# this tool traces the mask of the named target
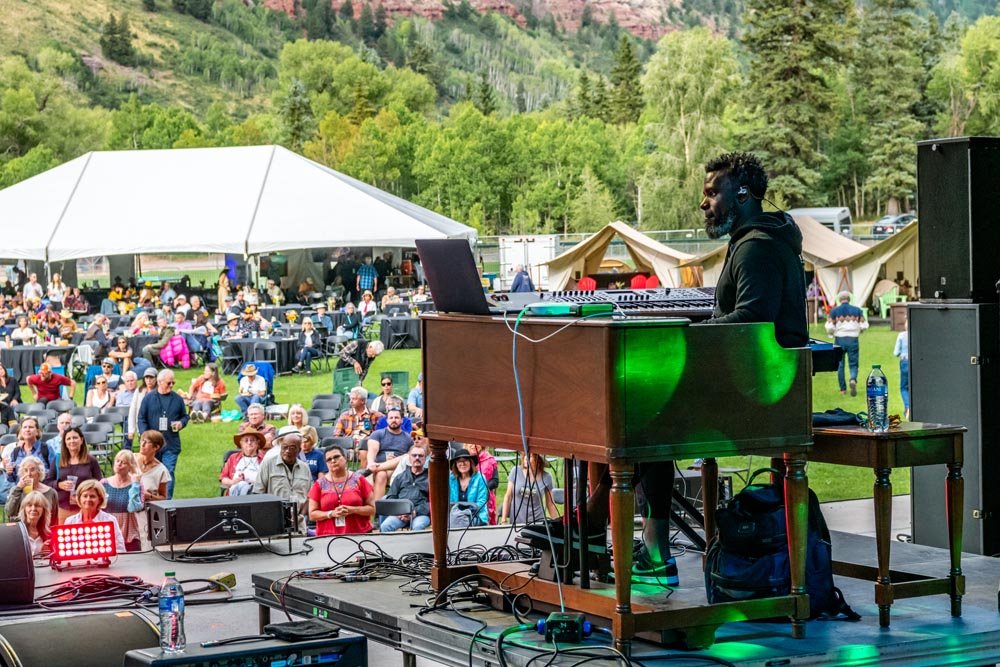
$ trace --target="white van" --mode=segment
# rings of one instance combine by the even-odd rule
[[[812,217],[823,225],[832,230],[848,237],[852,237],[852,217],[849,209],[845,207],[827,207],[823,208],[799,208],[786,211],[794,217],[799,215]]]

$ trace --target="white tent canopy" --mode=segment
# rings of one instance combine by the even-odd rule
[[[4,257],[52,261],[121,254],[169,252],[225,253],[247,255],[281,250],[337,246],[413,246],[415,239],[442,238],[474,238],[476,230],[311,161],[279,146],[133,151],[91,152],[0,192],[0,220],[5,232]]]
[[[793,216],[803,236],[802,258],[813,268],[835,264],[847,258],[868,250],[866,246],[833,231],[809,216]],[[682,262],[682,266],[702,266],[703,284],[707,286],[713,286],[717,284],[725,259],[728,244],[724,244],[709,252]]]
[[[693,256],[663,245],[622,222],[612,222],[591,236],[546,263],[549,271],[549,287],[553,290],[565,290],[574,278],[599,272],[600,266],[608,247],[615,235],[621,236],[638,271],[656,274],[662,286],[675,287],[680,285],[677,269],[679,263]]]
[[[895,234],[869,247],[836,233],[809,216],[793,216],[803,235],[803,257],[809,269],[814,270],[827,303],[835,303],[839,291],[850,291],[854,304],[866,304],[871,295],[882,266],[886,265],[889,275],[894,275],[893,271],[903,272],[915,284],[918,279],[916,249],[917,233],[916,222],[912,223]],[[702,266],[704,285],[716,285],[723,266],[728,243],[704,254],[682,262],[680,266]]]

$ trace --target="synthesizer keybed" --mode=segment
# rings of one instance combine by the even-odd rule
[[[699,287],[697,288],[664,288],[629,290],[597,290],[591,291],[571,290],[557,291],[541,294],[543,301],[584,304],[601,303],[613,303],[618,311],[628,316],[654,316],[687,317],[695,321],[710,318],[714,307],[715,287]]]

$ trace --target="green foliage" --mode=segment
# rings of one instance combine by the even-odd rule
[[[143,7],[148,11],[153,12],[157,11],[156,0],[142,0]]]
[[[595,232],[618,218],[614,199],[609,190],[594,173],[588,164],[580,175],[580,185],[579,192],[570,205],[568,230],[574,232]]]
[[[484,70],[480,75],[474,98],[475,107],[484,115],[489,115],[493,113],[497,110],[497,103],[495,91],[489,80],[487,73]]]
[[[758,152],[771,174],[771,198],[780,205],[790,207],[811,202],[824,164],[824,156],[818,149],[822,133],[832,125],[833,94],[828,72],[836,71],[847,55],[845,47],[850,41],[850,18],[853,12],[853,3],[847,0],[748,0],[744,41],[749,56],[748,85],[744,92],[744,101],[748,110],[741,133],[741,147]]]
[[[311,138],[313,132],[314,118],[305,87],[301,80],[296,79],[292,82],[281,110],[281,117],[285,139],[292,150],[301,151],[304,143]]]
[[[338,16],[343,20],[352,24],[354,20],[354,9],[352,0],[344,0],[341,5],[338,11]]]
[[[735,47],[729,40],[712,35],[706,28],[669,33],[660,40],[642,82],[648,100],[643,119],[645,147],[640,185],[642,189],[641,227],[647,229],[691,228],[699,225],[701,216],[692,201],[701,188],[704,177],[703,165],[726,146],[727,134],[723,126],[723,116],[729,103],[742,87],[742,79]]]
[[[867,128],[866,150],[871,169],[865,187],[875,198],[876,203],[894,199],[902,203],[910,199],[916,188],[916,140],[921,138],[921,124],[911,113],[920,99],[919,85],[923,74],[921,59],[916,49],[923,37],[914,0],[871,0],[861,27],[856,73],[858,79],[857,90],[861,91],[860,104]],[[885,58],[885,53],[893,53],[893,58]]]
[[[157,104],[142,104],[134,94],[121,108],[111,114],[111,128],[107,147],[112,150],[159,149],[173,148],[184,133],[188,132],[188,140],[203,133],[197,121],[191,113],[177,107],[163,107]]]
[[[41,173],[59,164],[59,160],[51,149],[43,145],[36,145],[23,156],[15,158],[7,162],[0,167],[0,189],[4,188]]]
[[[940,103],[944,110],[939,114],[938,127],[939,131],[949,136],[967,135],[987,135],[1000,133],[1000,17],[989,16],[980,19],[963,35],[960,51],[946,53],[934,69],[927,93]]]
[[[135,64],[138,55],[133,45],[133,35],[128,17],[124,15],[119,19],[112,13],[107,21],[103,24],[100,45],[104,56],[120,64],[128,66]]]
[[[610,116],[613,123],[629,123],[637,121],[643,107],[643,92],[640,82],[641,66],[631,41],[627,35],[622,35],[615,58],[615,65],[611,73],[611,101]]]

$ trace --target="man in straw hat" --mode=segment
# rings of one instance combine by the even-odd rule
[[[239,393],[235,400],[236,403],[245,417],[249,406],[254,403],[261,404],[263,403],[267,393],[267,384],[263,377],[258,376],[257,367],[253,364],[246,364],[243,369],[243,376],[240,380],[239,385]]]

